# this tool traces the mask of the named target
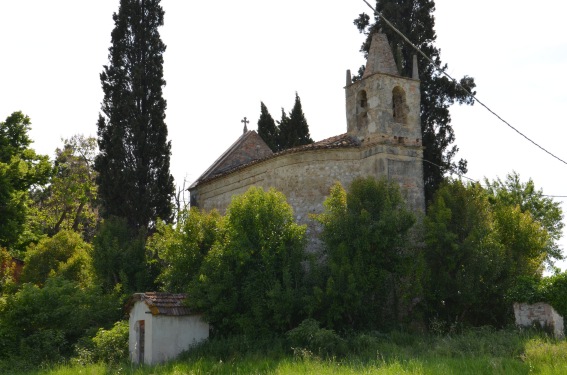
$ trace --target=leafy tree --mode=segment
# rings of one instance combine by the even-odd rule
[[[258,121],[258,133],[263,140],[265,141],[272,151],[276,152],[279,150],[278,139],[278,128],[277,128],[274,120],[270,114],[267,108],[263,102],[261,102],[261,112],[260,117]]]
[[[547,262],[552,264],[554,259],[562,259],[561,250],[558,243],[561,237],[564,225],[562,221],[563,215],[559,202],[555,202],[552,198],[544,196],[542,189],[536,190],[534,182],[531,178],[526,182],[521,182],[519,174],[514,171],[506,176],[504,182],[499,178],[494,181],[484,180],[491,198],[491,202],[498,207],[505,206],[517,206],[521,212],[530,214],[533,219],[547,231],[548,235],[548,239],[545,245],[545,257]]]
[[[305,235],[305,227],[294,223],[292,208],[287,204],[284,194],[272,190],[265,192],[260,188],[251,187],[245,194],[234,197],[228,208],[224,221],[223,237],[212,248],[207,254],[202,264],[199,276],[191,286],[190,291],[191,298],[189,302],[193,307],[204,312],[207,319],[221,332],[235,332],[253,335],[259,335],[286,331],[296,326],[301,320],[304,311],[302,298],[305,294],[302,282],[304,271],[302,263],[306,258],[304,251]]]
[[[497,239],[493,215],[486,192],[479,184],[466,185],[457,180],[441,186],[436,193],[434,199],[429,208],[425,222],[426,261],[430,276],[426,296],[431,316],[450,323],[496,324],[487,315],[498,312],[502,307],[504,292],[499,283],[504,267],[504,250]]]
[[[52,169],[47,156],[39,155],[30,147],[32,142],[28,135],[31,124],[30,119],[21,112],[13,112],[4,122],[0,122],[0,246],[5,247],[12,251],[16,250],[17,245],[20,249],[26,246],[26,241],[23,237],[26,227],[26,223],[28,216],[28,206],[30,202],[29,191],[32,187],[45,184],[50,176]]]
[[[323,320],[330,326],[340,328],[370,329],[385,328],[388,320],[397,319],[396,309],[400,302],[394,293],[402,289],[401,282],[403,278],[409,276],[409,264],[413,264],[419,256],[409,250],[409,232],[415,222],[415,217],[406,207],[398,187],[384,180],[377,181],[371,178],[353,180],[347,193],[340,184],[335,184],[324,204],[325,212],[317,218],[323,225],[323,237],[327,250],[328,276],[322,289],[316,289],[315,298],[320,301]],[[419,280],[405,280],[406,286],[419,284]]]
[[[147,249],[155,254],[154,257],[164,263],[157,281],[165,292],[185,292],[192,281],[198,277],[202,262],[215,242],[220,239],[222,230],[222,218],[217,211],[207,213],[194,209],[184,211],[175,225],[158,222],[157,231],[148,240]]]
[[[64,230],[49,238],[43,238],[36,244],[31,244],[26,253],[24,265],[21,278],[21,282],[30,282],[42,286],[47,281],[48,277],[59,276],[65,279],[77,282],[83,285],[91,285],[93,272],[92,268],[91,245],[85,242],[78,233],[72,231]]]
[[[312,143],[314,142],[310,137],[308,125],[303,112],[300,99],[296,92],[294,106],[288,117],[284,112],[282,107],[282,118],[279,123],[278,134],[279,151]]]
[[[97,279],[107,291],[114,290],[119,284],[125,293],[130,293],[148,290],[153,288],[153,281],[157,274],[147,267],[150,260],[145,248],[146,233],[130,227],[125,218],[111,217],[104,220],[93,242],[93,265]]]
[[[95,159],[95,169],[98,173],[99,196],[105,218],[112,216],[125,218],[130,226],[137,229],[144,228],[152,230],[158,217],[168,222],[172,219],[172,200],[174,193],[173,178],[169,172],[170,164],[171,144],[167,140],[167,128],[165,122],[166,102],[162,95],[162,88],[165,84],[163,77],[163,54],[166,48],[160,38],[158,28],[163,25],[164,12],[158,0],[121,0],[119,11],[113,15],[115,27],[112,33],[112,45],[109,49],[109,63],[100,75],[104,96],[98,122],[98,143],[100,152]]]
[[[521,212],[518,206],[501,201],[495,202],[496,198],[478,184],[464,184],[459,181],[452,181],[443,185],[436,193],[425,220],[426,261],[430,272],[430,281],[427,294],[428,302],[433,314],[446,321],[480,325],[484,324],[503,325],[507,323],[511,314],[511,306],[507,296],[523,278],[528,277],[537,279],[541,278],[549,234],[528,212]]]
[[[466,92],[458,88],[445,76],[440,73],[425,59],[418,58],[419,77],[421,81],[421,121],[424,150],[424,177],[426,201],[430,201],[448,171],[467,172],[466,161],[461,159],[455,164],[454,157],[458,149],[454,144],[455,137],[448,108],[455,102],[472,105],[475,101]],[[379,0],[375,8],[415,45],[443,69],[447,69],[447,65],[441,65],[440,50],[435,45],[436,35],[434,29],[434,18],[433,13],[435,5],[433,0]],[[370,45],[371,35],[380,30],[386,34],[392,46],[399,71],[404,76],[412,76],[413,55],[418,53],[376,15],[371,25],[369,16],[363,13],[354,22],[361,32],[366,32],[368,37],[360,49],[367,55]],[[462,86],[474,94],[475,83],[473,78],[466,76],[459,81]]]
[[[65,140],[62,149],[56,149],[54,167],[54,174],[45,189],[36,189],[32,195],[34,200],[35,216],[34,221],[40,232],[53,236],[63,229],[76,231],[82,234],[84,239],[88,241],[92,240],[98,221],[98,212],[95,202],[97,187],[95,180],[97,174],[93,169],[94,158],[97,149],[95,138],[77,135]]]

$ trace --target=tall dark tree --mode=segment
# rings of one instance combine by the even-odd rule
[[[162,88],[165,84],[163,77],[163,54],[166,48],[160,37],[158,28],[163,25],[164,13],[159,0],[121,0],[118,13],[114,13],[115,28],[112,32],[112,45],[109,49],[109,65],[105,65],[100,77],[104,93],[104,97],[98,123],[98,143],[100,152],[95,161],[95,169],[98,173],[99,194],[103,217],[115,216],[125,218],[131,228],[153,228],[157,217],[169,222],[172,218],[172,200],[174,193],[173,178],[170,173],[171,144],[167,140],[167,128],[165,122],[166,101],[162,96]]]
[[[261,102],[261,112],[260,117],[258,121],[258,133],[260,136],[270,148],[272,151],[276,152],[279,150],[278,143],[278,130],[275,122],[273,118],[269,113],[267,108],[263,102]]]
[[[301,102],[296,91],[294,106],[288,117],[282,109],[282,119],[279,123],[279,142],[280,150],[282,150],[308,144],[313,143],[309,133],[309,128],[303,112]]]
[[[455,102],[472,105],[475,101],[465,91],[457,87],[445,76],[440,73],[425,59],[418,56],[419,77],[421,81],[421,122],[424,151],[424,179],[426,200],[430,201],[448,171],[467,172],[467,160],[453,161],[458,148],[454,145],[455,137],[448,108]],[[379,0],[375,9],[379,12],[438,65],[447,70],[447,65],[442,65],[439,49],[434,45],[436,38],[434,16],[435,4],[433,0]],[[370,24],[370,17],[363,13],[354,22],[360,31],[366,33],[368,37],[361,47],[361,51],[367,54],[370,45],[371,35],[379,30],[386,34],[391,44],[398,68],[403,76],[411,76],[412,64],[412,56],[418,53],[376,15],[374,23]],[[466,76],[460,80],[460,84],[474,94],[475,83],[473,78]]]

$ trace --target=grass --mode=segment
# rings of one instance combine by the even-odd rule
[[[555,341],[544,334],[531,332],[525,333],[510,330],[494,331],[487,329],[479,329],[457,334],[438,336],[412,335],[398,332],[387,334],[372,333],[353,335],[345,339],[347,352],[336,355],[323,355],[315,348],[290,348],[289,343],[285,338],[258,340],[242,337],[234,337],[226,339],[213,339],[180,357],[177,361],[155,366],[133,366],[129,362],[116,365],[96,364],[82,365],[63,364],[27,371],[14,371],[13,375],[105,375],[116,374],[151,375],[213,374],[414,374],[567,374],[567,341]]]

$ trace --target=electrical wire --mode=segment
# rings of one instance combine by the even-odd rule
[[[449,171],[451,174],[455,174],[462,178],[464,178],[472,182],[477,183],[484,187],[486,187],[479,181],[469,177],[449,167]],[[542,194],[543,197],[556,198],[567,198],[567,195],[554,195]],[[440,169],[444,168],[443,167],[426,159],[422,158],[417,158],[420,159],[424,162],[428,163]]]
[[[441,73],[450,79],[453,83],[487,110],[505,124],[527,140],[554,158],[567,165],[567,162],[549,151],[537,143],[521,132],[501,117],[482,102],[474,95],[451,76],[443,69],[441,68],[430,58],[416,46],[400,31],[378,11],[365,0],[363,0],[369,8],[373,10],[375,14],[379,16],[386,24],[414,49],[421,55]]]

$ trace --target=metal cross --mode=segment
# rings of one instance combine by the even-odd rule
[[[244,123],[244,127],[243,131],[245,134],[248,130],[247,129],[247,124],[249,123],[249,119],[248,121],[246,116],[245,118],[244,116],[243,120],[240,121],[243,123]]]

